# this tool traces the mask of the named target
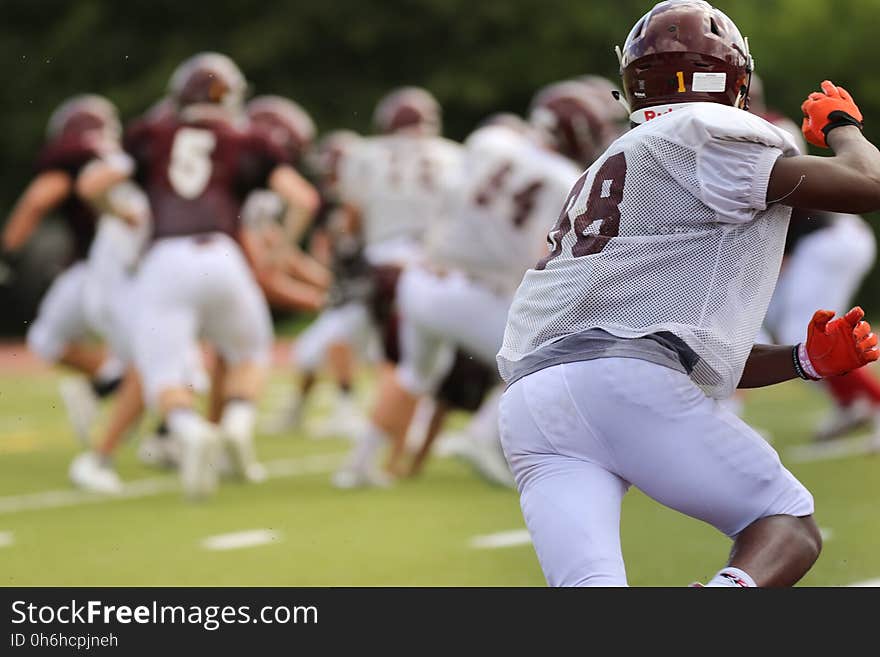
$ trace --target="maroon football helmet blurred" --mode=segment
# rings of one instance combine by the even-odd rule
[[[47,128],[47,135],[50,139],[76,137],[91,133],[97,138],[111,142],[117,142],[121,135],[121,125],[115,106],[107,99],[101,96],[90,94],[85,94],[72,97],[65,101],[54,111],[49,120]]]
[[[316,128],[311,118],[300,105],[283,97],[271,95],[254,97],[247,103],[246,112],[251,124],[258,129],[264,130],[271,140],[284,150],[293,162],[297,162],[311,146],[316,134]]]
[[[218,53],[204,52],[193,56],[181,63],[173,73],[169,83],[169,95],[180,108],[198,104],[206,104],[219,105],[235,111],[241,109],[247,88],[246,80],[237,65],[228,57]]]
[[[373,118],[374,127],[379,133],[390,134],[405,130],[428,135],[438,135],[441,131],[441,107],[431,93],[424,89],[416,87],[402,87],[394,90],[382,98],[376,107]]]
[[[622,49],[617,48],[625,95],[632,113],[631,118],[636,124],[651,118],[652,111],[644,112],[646,108],[685,102],[713,102],[746,109],[751,74],[755,67],[746,40],[733,22],[722,12],[702,0],[667,0],[656,5],[634,25]]]
[[[558,152],[581,165],[587,166],[597,157],[617,134],[610,131],[602,104],[595,99],[596,93],[595,89],[579,80],[568,80],[550,84],[539,91],[532,100],[529,113],[529,122],[544,135],[545,141]]]

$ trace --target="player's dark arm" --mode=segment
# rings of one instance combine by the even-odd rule
[[[798,377],[813,380],[842,375],[879,359],[878,338],[872,331],[870,324],[864,320],[864,311],[858,306],[853,308],[844,315],[836,318],[833,311],[821,309],[815,312],[807,328],[806,340],[798,345],[781,346],[755,345],[748,357],[738,388],[763,387]]]
[[[42,172],[32,180],[17,202],[5,226],[2,237],[3,250],[9,252],[17,251],[26,243],[46,214],[56,207],[71,193],[73,181],[70,175],[60,169]]]
[[[792,355],[793,345],[783,346],[757,344],[753,346],[737,388],[756,388],[772,385],[799,377],[794,365]]]
[[[827,141],[836,154],[832,157],[798,156],[778,159],[771,174],[767,194],[767,202],[777,202],[794,207],[806,207],[821,210],[859,214],[880,209],[880,151],[864,137],[856,126],[838,127],[829,133]]]
[[[768,203],[779,202],[789,206],[859,214],[880,209],[880,153],[876,147],[865,139],[861,132],[863,117],[855,102],[846,90],[826,80],[821,83],[822,92],[812,92],[801,106],[804,116],[802,131],[808,142],[818,147],[827,147],[833,149],[834,157],[818,157],[802,156],[778,159],[771,174],[766,197]]]

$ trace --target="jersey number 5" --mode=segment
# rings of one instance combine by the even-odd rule
[[[201,195],[205,189],[210,179],[213,167],[211,156],[216,145],[216,138],[213,132],[207,130],[184,127],[177,131],[172,148],[170,165],[168,171],[169,181],[176,192],[181,196],[187,199],[194,199]]]
[[[606,159],[595,175],[588,197],[586,210],[575,218],[574,225],[576,240],[572,248],[572,257],[580,257],[601,252],[612,238],[618,236],[620,220],[619,206],[622,200],[627,168],[625,154],[621,152]],[[572,229],[572,222],[569,216],[569,212],[575,201],[581,194],[587,178],[586,172],[578,181],[570,193],[558,221],[548,236],[548,242],[552,248],[549,254],[535,265],[535,269],[542,270],[546,268],[547,264],[561,254],[563,247],[563,239]],[[587,229],[598,220],[599,228],[598,233],[586,233]]]

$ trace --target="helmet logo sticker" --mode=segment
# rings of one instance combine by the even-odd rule
[[[724,92],[727,84],[727,74],[723,72],[695,72],[693,75],[692,86],[692,90],[696,92]]]

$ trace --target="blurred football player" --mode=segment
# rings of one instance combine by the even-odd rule
[[[716,403],[738,387],[759,387],[798,377],[816,380],[846,373],[878,358],[877,340],[858,307],[835,319],[833,309],[814,312],[801,343],[785,346],[753,345],[775,286],[792,206],[858,213],[880,208],[880,152],[861,135],[862,115],[847,92],[827,81],[803,103],[803,132],[809,143],[834,150],[835,157],[800,156],[790,134],[745,111],[753,63],[747,42],[726,14],[699,0],[673,0],[659,3],[635,23],[619,53],[624,92],[636,127],[614,142],[575,184],[550,235],[549,252],[524,276],[510,311],[498,365],[508,386],[502,397],[500,419],[503,447],[517,481],[523,513],[547,582],[555,586],[623,586],[628,583],[619,539],[622,496],[633,485],[663,505],[712,525],[734,542],[727,563],[707,584],[711,586],[783,586],[795,584],[813,565],[822,547],[811,494],[781,463],[777,454],[754,430]]]
[[[46,361],[65,365],[86,375],[92,383],[85,386],[79,378],[62,380],[61,392],[76,435],[84,443],[89,443],[91,425],[97,410],[97,398],[106,396],[117,388],[124,370],[123,362],[105,349],[91,344],[90,338],[107,330],[104,291],[114,285],[112,270],[125,258],[133,254],[138,238],[131,239],[132,228],[109,216],[100,218],[100,239],[95,239],[99,218],[95,210],[77,195],[75,186],[79,174],[95,160],[127,172],[132,165],[120,147],[120,124],[115,107],[105,98],[95,95],[81,95],[70,98],[58,107],[49,120],[46,143],[38,159],[36,175],[18,201],[3,231],[3,250],[8,254],[20,250],[34,233],[42,219],[56,209],[69,227],[73,242],[71,260],[66,269],[56,277],[40,304],[37,316],[26,335],[29,348]]]
[[[503,123],[492,123],[475,131],[465,142],[462,182],[456,193],[456,204],[448,219],[435,224],[429,234],[424,261],[405,268],[397,291],[400,316],[401,357],[392,384],[381,390],[370,430],[365,432],[337,481],[361,483],[368,480],[379,449],[392,442],[391,469],[397,473],[405,437],[419,397],[435,395],[454,362],[456,347],[490,369],[500,346],[511,297],[525,270],[541,254],[547,230],[559,205],[582,169],[573,162],[584,163],[597,154],[596,132],[581,129],[595,119],[597,110],[590,88],[576,81],[563,81],[539,90],[532,104],[528,121],[544,140],[540,145],[526,133]],[[497,437],[492,434],[473,444],[482,459],[501,458]]]
[[[136,162],[136,178],[148,194],[153,216],[152,242],[139,267],[134,289],[138,304],[133,322],[135,362],[142,377],[146,400],[164,419],[181,446],[180,474],[185,494],[196,498],[209,494],[216,489],[220,446],[225,446],[238,475],[253,482],[266,476],[255,455],[254,442],[255,401],[261,389],[272,340],[272,328],[267,303],[239,245],[241,203],[246,192],[266,186],[291,205],[315,208],[317,193],[288,163],[289,156],[263,133],[250,128],[244,115],[245,78],[231,59],[217,53],[201,53],[181,63],[170,80],[170,94],[179,112],[163,121],[144,121],[128,128],[124,145]],[[200,336],[215,348],[227,366],[223,411],[219,426],[198,415],[186,357]],[[84,192],[91,198],[105,193],[100,184]]]
[[[367,359],[371,340],[375,339],[375,331],[362,319],[373,290],[372,272],[364,254],[364,240],[358,211],[341,199],[339,187],[339,172],[343,161],[357,146],[361,139],[354,131],[338,130],[324,135],[307,155],[309,167],[316,179],[321,196],[321,206],[315,219],[310,248],[313,255],[330,269],[332,282],[328,293],[326,306],[319,315],[297,338],[292,346],[290,360],[298,378],[296,394],[266,426],[268,433],[279,433],[297,427],[308,399],[318,379],[318,370],[326,362],[330,367],[338,392],[333,413],[322,431],[311,430],[309,436],[350,433],[360,416],[354,400],[353,381],[356,359]]]

